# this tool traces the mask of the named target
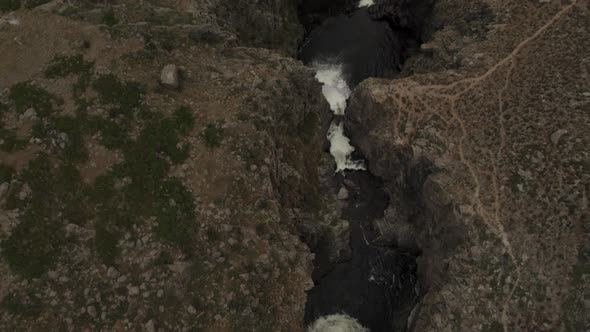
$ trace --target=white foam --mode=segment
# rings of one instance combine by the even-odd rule
[[[341,65],[314,65],[317,69],[315,77],[319,82],[324,84],[322,88],[322,93],[330,105],[331,110],[337,115],[343,115],[346,108],[346,100],[350,97],[351,91],[346,82],[343,76],[342,67]]]
[[[335,115],[344,115],[348,99],[351,95],[351,91],[344,78],[342,65],[336,64],[324,64],[316,63],[313,65],[317,70],[315,77],[320,83],[323,83],[322,92],[329,104],[331,109]],[[362,160],[354,161],[350,158],[351,153],[355,151],[354,147],[350,145],[350,140],[345,136],[342,124],[337,125],[333,122],[328,130],[327,137],[331,144],[330,151],[335,160],[337,166],[336,173],[347,169],[354,170],[362,170],[366,169]]]
[[[350,144],[350,140],[344,134],[343,125],[332,122],[327,133],[327,137],[330,142],[330,152],[336,163],[336,173],[347,169],[352,170],[366,170],[363,160],[352,160],[351,155],[356,149]]]
[[[335,314],[318,318],[315,322],[308,327],[307,331],[310,332],[369,332],[369,330],[363,326],[355,319],[347,315],[343,314]]]
[[[364,7],[368,7],[374,4],[374,0],[361,0],[358,5],[359,8]]]

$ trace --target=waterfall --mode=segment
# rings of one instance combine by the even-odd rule
[[[344,115],[347,100],[350,96],[351,92],[343,76],[342,66],[337,64],[314,64],[313,67],[317,69],[315,78],[322,84],[322,92],[325,98],[328,102],[333,113],[338,116]],[[364,160],[352,160],[351,155],[356,149],[350,144],[350,140],[345,136],[343,124],[333,121],[328,130],[327,137],[330,142],[330,152],[336,163],[336,172],[347,170],[365,170]]]

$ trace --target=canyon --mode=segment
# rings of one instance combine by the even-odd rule
[[[590,5],[588,1],[411,0],[339,1],[235,0],[66,1],[11,1],[0,3],[0,330],[297,331],[329,325],[344,317],[357,331],[583,331],[590,328],[590,228],[588,214],[590,112]],[[172,70],[178,84],[166,84],[162,70]]]

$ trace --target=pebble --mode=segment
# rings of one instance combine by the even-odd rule
[[[95,307],[93,306],[88,306],[87,309],[88,314],[93,317],[97,317],[97,311]]]
[[[114,279],[119,277],[120,273],[113,267],[109,267],[107,271],[107,276]]]
[[[155,332],[155,325],[153,320],[149,320],[145,325],[145,331],[148,332]]]
[[[177,261],[172,264],[168,265],[169,270],[170,270],[173,272],[179,273],[183,273],[191,264],[187,262],[179,261]]]
[[[21,115],[21,119],[26,120],[33,120],[37,119],[37,115],[36,111],[32,108],[29,108]]]
[[[22,189],[19,193],[18,196],[20,200],[25,200],[29,195],[32,191],[28,185],[26,184],[24,185],[23,185]]]
[[[129,286],[128,289],[128,294],[131,296],[135,296],[139,294],[139,288],[136,286]]]
[[[344,200],[348,199],[349,195],[349,194],[348,190],[344,187],[341,187],[339,191],[338,190],[337,198],[340,200]]]
[[[8,182],[3,182],[5,183],[0,184],[0,199],[7,193],[9,186]]]
[[[52,280],[54,280],[58,278],[58,275],[56,271],[48,271],[48,278]]]
[[[554,145],[557,145],[562,136],[568,133],[568,131],[564,129],[560,129],[551,134],[551,140]]]

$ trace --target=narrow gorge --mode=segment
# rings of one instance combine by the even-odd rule
[[[322,84],[322,93],[328,102],[333,113],[326,136],[329,142],[329,151],[335,162],[334,188],[345,202],[341,211],[341,218],[348,223],[349,231],[342,234],[341,243],[350,249],[329,261],[315,260],[313,278],[315,286],[308,293],[305,320],[311,331],[329,331],[340,326],[351,331],[407,331],[409,318],[420,296],[420,287],[417,279],[416,256],[420,251],[416,248],[403,247],[384,238],[378,223],[388,227],[383,215],[389,207],[391,199],[384,186],[383,180],[367,171],[365,157],[356,151],[345,132],[347,103],[352,91],[359,83],[368,78],[393,78],[399,75],[405,58],[421,43],[419,27],[427,17],[432,2],[425,1],[413,3],[416,8],[404,7],[393,13],[383,13],[381,8],[373,8],[373,1],[362,1],[338,7],[333,3],[322,10],[329,15],[318,22],[323,13],[313,11],[314,6],[300,8],[303,22],[315,22],[306,25],[306,35],[297,55],[304,63],[317,71],[315,78]],[[316,257],[324,257],[335,250],[324,245],[315,250]],[[401,16],[416,17],[417,21],[403,26],[396,24]],[[406,196],[395,197],[394,202],[410,203]],[[399,205],[397,209],[412,210],[411,206]],[[411,13],[418,7],[422,8],[419,13]]]

